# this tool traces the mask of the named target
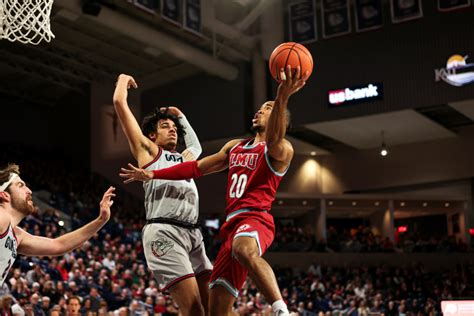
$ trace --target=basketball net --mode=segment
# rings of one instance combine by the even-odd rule
[[[30,44],[37,45],[43,40],[50,42],[54,35],[51,31],[50,26],[50,16],[52,5],[54,0],[0,0],[0,39],[6,39],[10,41],[18,41],[25,44]]]

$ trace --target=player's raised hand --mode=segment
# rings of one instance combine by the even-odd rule
[[[127,89],[134,88],[138,88],[138,86],[135,80],[132,76],[124,74],[120,74],[117,80],[117,81],[116,85],[123,84],[123,83],[126,84]]]
[[[292,69],[289,64],[286,69],[280,68],[280,76],[281,80],[280,84],[278,88],[278,93],[283,93],[288,96],[290,96],[300,90],[304,86],[309,75],[309,71],[307,71],[303,74],[301,74],[301,70],[300,66],[297,66],[296,69]]]
[[[181,110],[180,110],[176,107],[170,106],[172,107],[162,107],[161,106],[160,111],[165,113],[168,112],[168,113],[177,117],[181,116],[185,116],[184,115]]]
[[[149,171],[136,167],[129,163],[128,165],[129,169],[123,168],[121,168],[121,173],[118,175],[126,180],[122,181],[126,184],[130,183],[134,181],[140,181],[145,182],[151,180],[152,180],[154,175],[152,171]]]
[[[113,202],[112,198],[115,197],[115,188],[111,186],[108,189],[104,194],[102,199],[100,203],[100,213],[99,217],[101,221],[102,220],[106,222],[110,219],[111,212],[110,211],[110,207],[112,206]]]

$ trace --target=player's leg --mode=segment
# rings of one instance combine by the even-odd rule
[[[188,231],[183,229],[168,225],[156,224],[146,226],[143,232],[143,239],[144,251],[148,266],[152,270],[157,281],[162,291],[169,291],[172,297],[179,307],[181,315],[186,316],[204,316],[204,309],[201,303],[201,299],[198,284],[189,258],[190,240]]]
[[[232,254],[241,265],[248,270],[249,275],[265,297],[267,301],[272,303],[273,315],[289,315],[287,307],[282,298],[276,279],[275,275],[270,265],[261,256],[265,253],[266,249],[270,246],[274,236],[274,228],[273,219],[270,214],[263,213],[256,217],[244,219],[240,222],[233,239],[232,246]]]
[[[239,292],[245,281],[248,272],[232,257],[231,244],[232,246],[232,234],[228,234],[224,240],[219,251],[214,264],[209,287],[210,287],[209,296],[210,294],[209,304],[210,316],[219,316],[238,315],[232,312],[232,307]]]
[[[209,283],[210,277],[213,267],[211,262],[206,254],[205,247],[202,234],[200,230],[196,229],[194,230],[190,230],[190,237],[193,242],[192,250],[189,255],[190,260],[195,274],[198,285],[201,298],[201,301],[205,311],[205,314],[208,315],[209,295]]]
[[[201,298],[197,281],[195,277],[191,277],[180,281],[169,287],[169,291],[173,299],[179,307],[180,315],[187,316],[193,316],[195,315],[202,316],[206,315],[204,311],[203,305],[201,303]]]
[[[210,311],[209,316],[237,316],[239,315],[231,310],[236,298],[222,285],[216,285],[209,291],[210,301],[209,300]]]
[[[249,275],[262,293],[269,302],[274,302],[283,298],[282,297],[273,271],[269,264],[264,259],[259,256],[259,249],[255,237],[246,237],[242,236],[234,239],[232,248],[234,257],[248,270]]]
[[[201,300],[205,313],[207,316],[209,313],[209,307],[208,309],[209,303],[209,287],[210,273],[206,271],[196,276],[198,286]]]

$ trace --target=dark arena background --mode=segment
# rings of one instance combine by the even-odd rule
[[[175,106],[184,112],[202,143],[202,158],[219,150],[228,140],[249,137],[254,114],[265,101],[275,98],[278,85],[271,77],[267,62],[274,48],[284,42],[299,42],[308,48],[314,60],[314,71],[305,86],[290,99],[291,126],[286,135],[296,154],[279,188],[271,211],[276,225],[275,240],[264,256],[274,270],[284,300],[293,315],[386,315],[474,315],[474,3],[469,0],[54,0],[49,17],[53,39],[26,44],[12,37],[0,40],[0,167],[12,162],[20,165],[21,177],[32,190],[36,210],[18,225],[31,234],[55,238],[84,225],[97,217],[103,192],[111,185],[117,187],[110,221],[95,236],[71,252],[57,257],[27,257],[19,254],[5,278],[0,301],[1,315],[71,315],[70,297],[79,297],[80,315],[180,315],[180,309],[167,291],[162,292],[145,260],[141,234],[146,219],[142,184],[123,185],[119,169],[135,161],[114,109],[113,94],[119,73],[134,76],[139,88],[129,90],[128,105],[139,122],[157,107]],[[224,222],[227,171],[197,179],[201,229],[209,258],[214,261],[221,243],[217,233]],[[240,315],[271,315],[271,305],[249,277],[232,308]],[[49,1],[0,0],[0,26],[8,11],[35,13],[29,2],[47,6]],[[35,28],[27,37],[44,36],[38,26],[23,24],[22,29]],[[13,3],[25,7],[12,9]]]

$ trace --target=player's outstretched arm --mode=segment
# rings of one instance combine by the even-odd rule
[[[287,123],[287,116],[286,114],[289,97],[301,89],[304,85],[308,76],[308,71],[302,76],[300,67],[298,66],[293,72],[290,65],[285,69],[281,68],[280,73],[281,81],[277,91],[277,95],[273,107],[265,134],[266,134],[266,141],[270,156],[275,160],[284,162],[291,160],[290,153],[292,157],[291,144],[283,139],[286,135]]]
[[[123,130],[128,140],[132,154],[139,164],[139,165],[143,165],[146,163],[158,153],[158,149],[154,143],[151,140],[144,136],[136,119],[130,109],[127,101],[128,93],[128,89],[133,88],[137,88],[138,86],[133,77],[124,74],[120,74],[117,80],[116,86],[113,97],[114,107]]]
[[[185,134],[184,135],[184,140],[186,145],[186,149],[182,152],[183,158],[184,156],[185,161],[197,160],[202,152],[202,148],[196,133],[195,132],[183,112],[176,107],[169,107],[165,108],[161,108],[160,111],[167,111],[178,118],[183,126]]]
[[[176,180],[181,180],[195,178],[224,170],[228,167],[228,154],[233,147],[242,140],[232,140],[224,145],[219,152],[204,158],[198,161],[191,161],[178,164],[168,168],[150,171],[136,167],[131,164],[128,164],[128,168],[122,168],[119,176],[125,179],[124,183],[129,183],[135,181],[148,181],[153,179]]]
[[[18,252],[25,255],[32,256],[58,256],[70,251],[80,246],[89,239],[106,224],[110,217],[110,208],[113,203],[114,192],[115,188],[111,186],[104,194],[100,204],[100,215],[94,220],[80,228],[64,235],[53,239],[39,236],[32,235],[20,228],[16,227],[15,230],[19,243]]]

